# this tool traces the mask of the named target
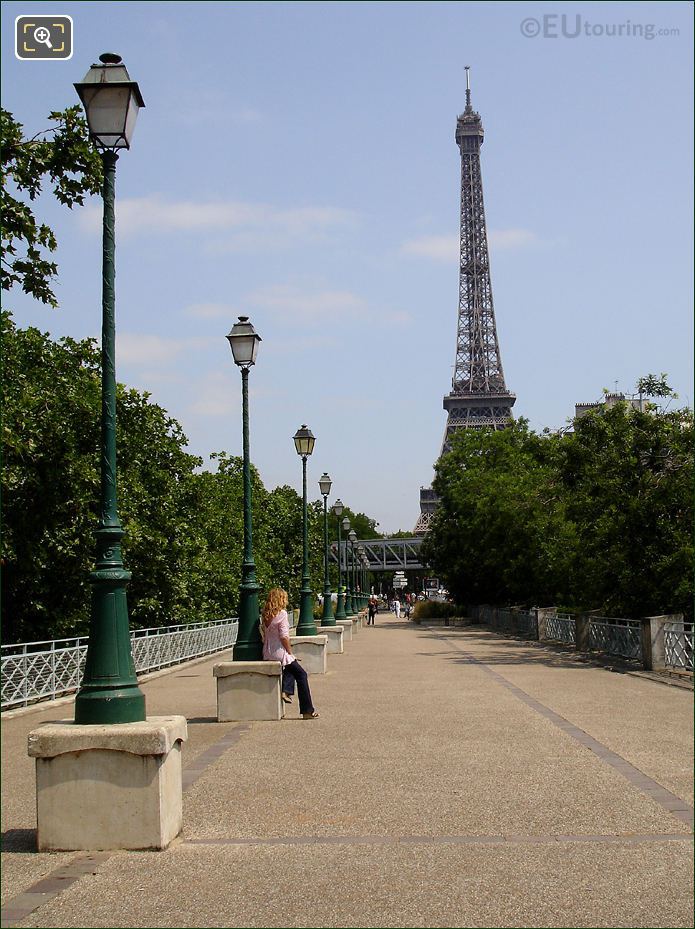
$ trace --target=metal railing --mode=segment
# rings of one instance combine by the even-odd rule
[[[535,611],[519,610],[512,614],[517,634],[522,635],[531,636],[537,639],[538,635],[537,616]]]
[[[693,656],[694,652],[694,644],[693,623],[681,621],[667,621],[664,625],[664,639],[665,661],[666,667],[675,670],[693,672],[694,668]]]
[[[642,657],[641,634],[641,624],[639,620],[633,620],[595,616],[591,616],[589,627],[589,648],[624,658],[641,661]]]
[[[38,701],[52,699],[75,691],[79,688],[86,656],[88,637],[68,638],[2,646],[1,672],[2,678],[2,709],[25,706]],[[232,618],[216,621],[136,630],[131,633],[131,645],[136,672],[145,673],[233,647],[236,641],[239,620]]]
[[[559,613],[552,615],[547,615],[545,619],[546,627],[546,638],[554,640],[566,644],[574,645],[576,641],[576,624],[573,616],[569,614]]]
[[[663,669],[692,675],[694,668],[695,643],[694,639],[695,623],[682,619],[682,614],[635,619],[615,618],[585,614],[555,613],[554,608],[525,610],[514,607],[499,608],[481,604],[468,606],[469,615],[473,620],[490,626],[493,630],[538,639],[541,631],[543,639],[642,663],[647,668]],[[643,645],[644,623],[655,621],[663,630],[663,647],[658,637],[651,643],[646,638]],[[539,628],[538,616],[542,613],[542,628]]]
[[[512,619],[511,621],[512,613],[508,610],[498,609],[496,616],[493,616],[493,627],[504,631],[511,632],[512,630]]]

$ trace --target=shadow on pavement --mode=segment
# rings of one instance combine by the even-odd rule
[[[13,852],[18,853],[37,852],[36,841],[36,829],[10,829],[1,833],[0,838],[0,847],[3,852],[11,853]]]
[[[616,673],[624,674],[632,671],[641,670],[641,663],[624,661],[615,656],[605,656],[574,651],[571,647],[564,648],[562,644],[546,643],[540,644],[534,641],[512,638],[503,638],[492,631],[470,627],[456,628],[442,627],[441,631],[444,635],[431,631],[423,632],[421,638],[441,642],[443,638],[459,638],[468,645],[484,644],[488,647],[504,642],[505,646],[495,651],[489,651],[478,661],[464,656],[457,650],[437,653],[460,664],[474,665],[480,663],[487,665],[539,665],[560,669],[580,669],[584,667],[600,668]]]

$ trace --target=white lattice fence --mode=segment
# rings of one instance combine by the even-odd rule
[[[531,636],[537,639],[538,635],[537,621],[535,612],[524,610],[519,610],[512,614],[517,633],[521,635]]]
[[[694,652],[694,645],[693,624],[681,621],[667,621],[664,626],[665,663],[668,668],[692,672],[694,668],[693,656]]]
[[[2,646],[2,708],[7,709],[57,697],[77,690],[81,680],[87,648],[87,638],[75,638]],[[238,620],[234,618],[211,622],[136,630],[131,633],[131,645],[136,672],[143,673],[230,648],[236,643]]]
[[[545,617],[546,629],[546,638],[567,644],[574,645],[576,640],[576,629],[574,617],[569,614],[558,613],[553,615],[548,615]]]
[[[597,650],[628,659],[642,660],[641,636],[641,625],[639,621],[604,617],[592,616],[589,625],[589,648]]]

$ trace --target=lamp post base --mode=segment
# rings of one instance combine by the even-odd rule
[[[238,637],[233,649],[233,661],[261,661],[263,657],[263,644],[260,634],[259,623],[260,619],[259,602],[259,588],[257,584],[246,585],[242,584],[240,594]]]
[[[335,626],[336,624],[332,606],[332,592],[329,590],[323,594],[323,610],[321,622],[322,626]]]
[[[313,592],[309,589],[302,589],[300,592],[300,610],[298,626],[295,633],[300,636],[313,636],[317,634],[317,631],[313,616]]]
[[[119,527],[100,527],[97,531],[98,558],[97,567],[90,575],[92,586],[91,615],[87,655],[81,684],[75,700],[75,723],[81,725],[110,725],[145,721],[146,715],[145,696],[139,687],[132,655],[128,615],[126,587],[132,575],[121,566],[120,541],[124,531]]]
[[[145,721],[145,696],[136,684],[132,686],[113,688],[104,687],[86,688],[81,689],[75,700],[75,723],[81,725],[107,725]]]

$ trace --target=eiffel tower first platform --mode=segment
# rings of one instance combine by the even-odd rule
[[[442,401],[448,416],[440,456],[449,449],[451,435],[461,429],[503,429],[512,422],[511,409],[517,397],[506,388],[496,327],[492,292],[480,160],[480,149],[484,136],[481,116],[471,108],[470,69],[466,67],[466,104],[464,112],[458,116],[455,137],[461,156],[459,301],[455,364],[451,391]],[[421,488],[420,495],[421,512],[414,531],[417,535],[426,533],[437,505],[437,494],[430,488]]]

